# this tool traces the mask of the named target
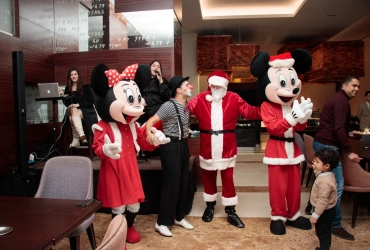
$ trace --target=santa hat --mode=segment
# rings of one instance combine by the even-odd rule
[[[286,67],[292,67],[294,64],[295,60],[294,60],[289,52],[288,52],[274,56],[270,56],[269,63],[270,66],[273,67],[277,68]]]
[[[210,86],[212,85],[219,86],[223,88],[227,89],[228,83],[229,83],[229,79],[228,75],[225,72],[219,70],[212,72],[208,77],[207,79],[208,83],[208,88],[210,91]],[[212,96],[210,95],[206,95],[206,99],[210,102],[212,101]]]

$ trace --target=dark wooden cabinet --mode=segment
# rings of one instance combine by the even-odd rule
[[[227,63],[227,51],[228,45],[232,43],[232,36],[228,35],[216,35],[212,36],[197,36],[197,70],[200,75],[207,75],[215,70],[229,71]]]

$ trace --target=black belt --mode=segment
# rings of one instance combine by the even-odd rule
[[[200,133],[212,134],[210,135],[215,134],[217,136],[218,134],[233,133],[236,131],[234,130],[212,130],[214,129],[208,130],[204,130],[200,129]]]
[[[187,141],[187,138],[181,138],[181,140],[180,139],[179,137],[170,136],[166,136],[168,139],[169,137],[171,141],[183,141]]]
[[[294,137],[288,138],[276,136],[270,135],[270,139],[283,141],[290,142],[294,142],[295,140],[295,138]]]

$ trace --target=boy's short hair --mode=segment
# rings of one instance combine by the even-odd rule
[[[319,158],[323,163],[324,164],[328,164],[330,165],[330,169],[332,170],[337,167],[340,160],[339,157],[338,153],[336,151],[329,147],[325,147],[315,152],[315,157]]]

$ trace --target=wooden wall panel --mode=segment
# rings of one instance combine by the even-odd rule
[[[37,83],[43,81],[54,81],[54,76],[52,46],[52,32],[50,29],[50,23],[53,13],[49,6],[53,2],[46,0],[39,1],[27,0],[20,1],[16,1],[16,14],[19,13],[19,18],[16,18],[16,27],[18,24],[18,29],[15,37],[0,33],[0,53],[1,57],[0,64],[0,81],[2,88],[0,92],[0,105],[4,108],[0,109],[1,126],[0,135],[2,142],[0,145],[0,158],[3,159],[0,169],[0,174],[7,172],[16,165],[16,154],[14,110],[13,76],[12,63],[12,51],[24,51],[25,77],[25,81]],[[43,136],[48,136],[48,130],[42,129],[34,133],[35,137],[28,138],[28,151],[34,151],[33,145],[40,143]]]
[[[116,13],[121,12],[126,12],[141,11],[145,10],[147,11],[152,10],[173,9],[174,7],[174,0],[115,0],[115,11]]]

